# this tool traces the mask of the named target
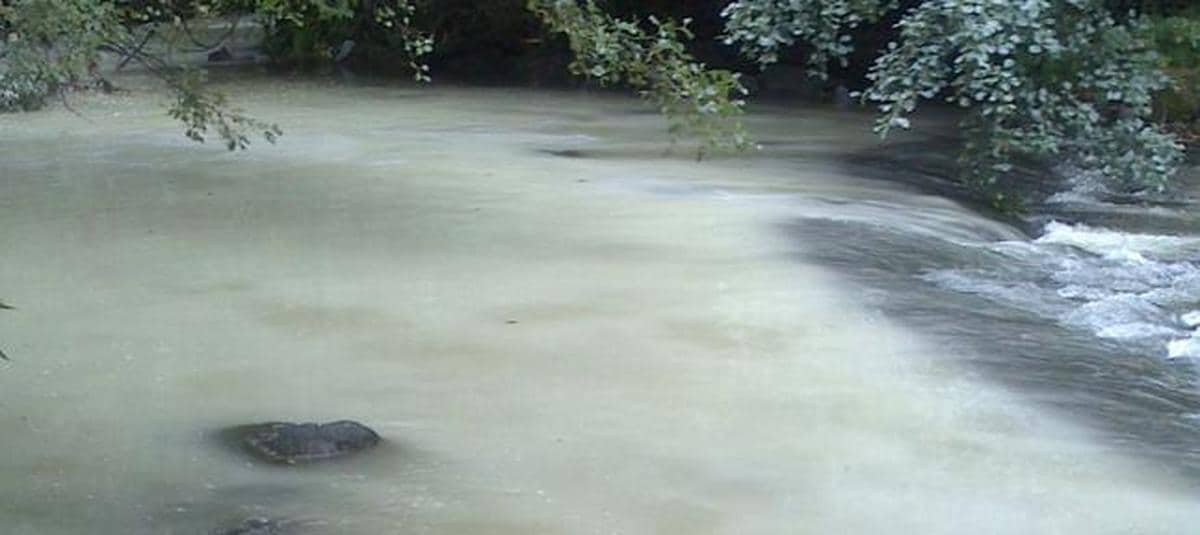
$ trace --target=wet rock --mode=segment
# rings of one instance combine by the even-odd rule
[[[382,441],[379,435],[369,428],[357,422],[344,420],[325,424],[272,422],[232,428],[231,432],[243,448],[257,457],[270,462],[284,464],[310,463],[344,457],[370,449]]]

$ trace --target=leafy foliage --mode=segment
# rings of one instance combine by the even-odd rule
[[[0,58],[0,110],[30,110],[43,106],[47,98],[86,85],[84,81],[101,82],[95,66],[99,49],[116,51],[138,61],[162,80],[176,98],[169,114],[184,123],[186,135],[194,140],[203,142],[213,130],[230,150],[245,148],[249,143],[251,132],[256,131],[270,143],[281,133],[278,127],[254,119],[230,107],[225,96],[204,88],[202,74],[197,71],[168,65],[165,61],[141,50],[127,24],[130,14],[115,3],[98,0],[20,0],[0,7],[0,25],[6,45]]]
[[[428,65],[422,59],[434,50],[432,36],[415,28],[413,20],[416,9],[411,0],[254,0],[248,7],[263,19],[269,29],[266,49],[279,60],[306,62],[326,62],[334,58],[337,46],[348,41],[355,42],[357,46],[365,45],[401,52],[417,81],[430,81]]]
[[[1149,18],[1142,28],[1144,37],[1149,40],[1160,53],[1162,68],[1173,78],[1174,83],[1157,95],[1156,115],[1182,136],[1200,144],[1200,8],[1191,12],[1170,16],[1157,16]]]
[[[26,0],[10,5],[0,5],[0,31],[2,35],[0,55],[0,109],[32,110],[43,105],[47,96],[63,88],[79,84],[94,76],[91,67],[97,49],[107,41],[121,38],[123,29],[115,22],[115,12],[111,4],[99,4],[91,0]]]
[[[920,100],[940,96],[970,111],[963,125],[968,137],[962,159],[969,177],[988,187],[1009,170],[1017,157],[1071,156],[1085,168],[1095,169],[1124,190],[1164,189],[1182,157],[1180,145],[1148,121],[1154,93],[1168,86],[1169,79],[1156,68],[1156,54],[1135,37],[1133,28],[1117,24],[1106,11],[1085,0],[1063,2],[1028,0],[1017,3],[999,3],[982,0],[926,2],[900,20],[901,42],[880,57],[870,76],[873,82],[865,96],[881,106],[877,130],[883,134],[893,127],[908,127],[908,117]]]
[[[185,135],[194,141],[205,142],[209,128],[216,130],[218,137],[230,151],[247,148],[250,143],[249,133],[255,132],[272,144],[283,131],[276,125],[264,122],[244,114],[239,110],[230,106],[226,96],[220,93],[203,91],[204,76],[202,72],[191,70],[169,75],[167,81],[174,93],[175,100],[167,112],[185,125]]]
[[[606,14],[591,0],[530,0],[528,5],[550,29],[566,35],[575,58],[569,68],[575,73],[609,85],[623,83],[637,89],[642,97],[656,105],[669,121],[669,131],[673,139],[692,134],[702,141],[700,156],[711,150],[728,149],[740,150],[750,146],[749,138],[737,117],[743,112],[745,90],[736,73],[708,68],[687,52],[685,43],[693,38],[685,18],[681,23],[649,16],[647,28],[637,22],[618,19]]]
[[[1153,50],[1139,37],[1140,21],[1118,23],[1099,0],[926,0],[899,15],[899,37],[882,52],[871,70],[864,98],[879,107],[877,130],[883,136],[893,129],[910,127],[910,116],[924,100],[942,99],[968,111],[962,125],[967,138],[961,160],[967,178],[980,187],[992,189],[1019,158],[1071,157],[1084,168],[1097,170],[1123,190],[1163,190],[1183,155],[1174,139],[1150,121],[1154,94],[1169,85]],[[776,50],[797,40],[817,39],[810,66],[821,69],[829,58],[842,59],[854,48],[844,32],[865,21],[874,20],[896,5],[887,0],[744,0],[732,3],[725,11],[728,21],[726,39],[767,64],[776,58]]]
[[[1154,120],[1156,116],[1180,124],[1198,119],[1200,19],[1177,0],[733,0],[720,9],[725,25],[721,40],[762,66],[778,62],[786,48],[801,47],[807,52],[807,67],[820,78],[830,66],[862,61],[855,39],[865,37],[864,27],[896,39],[878,52],[861,97],[879,108],[877,132],[910,127],[912,114],[927,101],[942,100],[964,109],[962,168],[969,181],[986,189],[997,187],[1018,160],[1061,158],[1101,174],[1125,191],[1163,190],[1181,158],[1181,146]],[[398,54],[420,80],[429,80],[424,60],[432,49],[432,38],[415,27],[415,0],[0,0],[0,109],[33,109],[48,97],[96,82],[92,63],[97,49],[115,50],[157,73],[176,97],[169,113],[184,123],[186,135],[197,140],[216,135],[230,148],[244,148],[253,133],[273,141],[279,129],[241,114],[222,96],[205,90],[201,74],[174,67],[141,50],[134,31],[168,25],[187,27],[187,19],[253,13],[268,25],[269,45],[279,59],[329,61],[337,45],[354,42],[357,51],[372,47]],[[702,152],[750,145],[740,121],[745,91],[736,73],[708,67],[688,50],[695,36],[687,18],[645,16],[651,5],[667,4],[675,15],[701,9],[664,2],[609,1],[605,5],[624,13],[620,18],[604,12],[597,0],[524,0],[528,9],[552,32],[564,35],[574,58],[570,70],[604,84],[630,86],[665,113],[673,139],[691,135],[702,141]],[[1131,7],[1155,13],[1149,20],[1128,14]],[[437,11],[438,0],[420,3],[423,11]],[[717,12],[718,3],[690,3]]]
[[[726,45],[737,45],[744,54],[764,66],[777,62],[781,49],[804,43],[811,49],[807,59],[811,74],[819,78],[825,78],[827,65],[833,60],[845,65],[853,47],[851,35],[847,32],[867,23],[876,23],[888,10],[896,8],[896,0],[862,0],[802,1],[782,0],[748,0],[730,2],[721,13],[726,19],[726,32],[723,40]]]
[[[252,118],[232,106],[225,95],[206,88],[201,70],[171,64],[144,49],[145,39],[166,26],[190,35],[187,18],[226,15],[237,17],[250,11],[263,17],[275,32],[305,39],[309,46],[305,53],[319,51],[328,57],[331,44],[337,44],[355,34],[355,26],[367,25],[390,36],[407,61],[417,80],[429,81],[428,68],[420,59],[432,50],[432,37],[415,30],[411,23],[414,7],[410,0],[205,0],[190,2],[171,0],[18,0],[0,3],[0,111],[38,109],[52,96],[64,96],[68,90],[107,84],[96,71],[99,50],[108,50],[136,62],[161,79],[174,98],[168,114],[183,123],[186,137],[201,142],[215,135],[229,150],[245,149],[254,135],[272,143],[282,133],[278,126]]]

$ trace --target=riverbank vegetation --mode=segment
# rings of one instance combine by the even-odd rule
[[[244,148],[256,134],[270,141],[281,132],[276,125],[241,113],[223,96],[205,88],[203,70],[169,62],[147,44],[150,34],[185,36],[214,55],[222,52],[220,38],[202,44],[190,27],[194,20],[253,20],[265,30],[261,48],[273,63],[299,67],[348,61],[370,68],[401,66],[418,80],[428,81],[432,72],[490,69],[524,73],[528,78],[553,79],[545,70],[566,70],[597,83],[634,89],[666,116],[671,136],[696,138],[704,151],[745,149],[753,142],[738,120],[757,73],[781,64],[802,66],[827,92],[853,96],[876,109],[879,135],[914,126],[913,113],[930,104],[961,109],[961,178],[1002,206],[1012,199],[1005,179],[1019,162],[1065,162],[1103,176],[1111,188],[1126,193],[1166,191],[1184,155],[1181,140],[1196,140],[1200,115],[1200,14],[1185,2],[1096,0],[888,0],[639,2],[627,0],[495,0],[481,5],[453,0],[203,0],[195,3],[170,0],[7,0],[0,3],[0,33],[5,43],[0,61],[0,109],[32,110],[69,90],[109,87],[96,63],[102,51],[155,72],[175,98],[169,114],[183,122],[188,137],[201,141],[214,136],[233,149]]]
[[[1200,145],[1200,7],[1194,7],[1186,11],[1181,11],[1174,14],[1159,14],[1149,17],[1145,29],[1145,35],[1159,55],[1160,66],[1172,78],[1173,83],[1158,95],[1156,106],[1156,118],[1190,145]]]

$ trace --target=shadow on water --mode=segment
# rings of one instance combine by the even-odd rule
[[[837,161],[838,167],[855,176],[908,186],[920,192],[952,199],[987,217],[1015,226],[1031,237],[1039,235],[1046,221],[1078,222],[1142,232],[1200,233],[1200,218],[1191,217],[1190,209],[1195,207],[1197,194],[1200,190],[1200,147],[1189,148],[1189,164],[1172,181],[1175,187],[1163,195],[1091,194],[1085,197],[1062,201],[1056,196],[1077,186],[1067,177],[1035,162],[1019,162],[1006,180],[1008,187],[1025,201],[1020,215],[998,211],[956,176],[960,173],[956,156],[963,140],[956,136],[925,133],[923,140],[881,143],[870,148],[846,154]]]
[[[883,143],[868,150],[850,153],[837,162],[841,169],[856,176],[892,183],[900,183],[923,193],[956,200],[976,212],[1019,228],[1027,235],[1037,235],[1042,221],[1039,217],[1022,217],[996,209],[978,192],[956,178],[959,172],[956,158],[962,141],[956,136],[935,135],[920,141]],[[1037,204],[1064,187],[1060,179],[1047,180],[1048,172],[1032,164],[1018,164],[1009,178],[1010,187],[1020,192],[1022,197]]]

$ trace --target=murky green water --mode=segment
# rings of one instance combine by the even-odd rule
[[[633,100],[569,93],[445,88],[402,89],[309,82],[261,81],[230,87],[241,103],[286,128],[282,143],[237,154],[186,143],[150,97],[135,93],[81,104],[88,120],[60,111],[0,118],[0,297],[19,308],[0,317],[0,344],[14,359],[0,370],[0,512],[5,534],[206,534],[254,515],[290,519],[299,533],[679,533],[1191,533],[1200,514],[1194,484],[1171,464],[1116,446],[1087,418],[1052,407],[970,363],[988,354],[988,345],[964,347],[912,330],[899,310],[833,254],[861,241],[850,226],[796,229],[797,219],[889,225],[906,213],[909,234],[949,227],[966,238],[1020,239],[1015,230],[974,216],[950,202],[853,173],[839,161],[874,142],[862,130],[866,117],[766,108],[751,123],[769,145],[760,155],[696,163],[684,147],[667,154],[658,119]],[[360,419],[386,436],[387,446],[358,459],[304,469],[261,466],[213,441],[213,430],[250,421]]]

